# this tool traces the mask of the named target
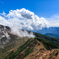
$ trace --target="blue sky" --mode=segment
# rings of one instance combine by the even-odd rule
[[[55,14],[59,13],[59,0],[0,0],[0,13],[4,12],[3,11],[7,13],[9,13],[10,10],[14,10],[18,9],[25,8],[33,12],[40,17],[46,17],[47,18]]]
[[[9,26],[13,28],[15,26],[17,28],[22,29],[37,30],[47,27],[47,28],[52,27],[59,27],[59,0],[0,0],[0,24],[3,25]]]

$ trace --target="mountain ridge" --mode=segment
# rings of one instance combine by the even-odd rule
[[[50,27],[48,28],[43,28],[40,30],[34,30],[34,32],[41,33],[42,34],[51,33],[57,35],[59,35],[59,27]]]
[[[53,57],[57,59],[59,55],[59,39],[58,38],[52,38],[52,37],[49,37],[41,34],[43,34],[35,33],[35,32],[33,32],[33,35],[35,35],[35,37],[27,37],[27,36],[24,37],[24,36],[23,37],[19,37],[17,35],[14,35],[13,33],[9,33],[9,31],[6,30],[6,28],[4,28],[5,26],[2,26],[3,30],[2,30],[3,35],[5,33],[7,32],[9,36],[10,35],[11,41],[9,43],[6,44],[3,44],[4,47],[3,48],[0,48],[0,52],[1,54],[0,54],[0,59],[24,59],[25,58],[26,59],[26,58],[29,58],[29,56],[33,57],[34,56],[34,59],[42,58],[43,59],[43,56],[45,54],[45,57],[44,58],[46,58],[47,57],[47,59],[51,58],[50,59],[53,59]],[[23,33],[22,32],[19,33],[24,34],[24,31],[27,33],[31,33],[31,31],[27,31],[27,32],[25,30],[22,30],[23,31]],[[3,41],[0,41],[3,42],[6,38]],[[47,52],[49,53],[47,54]],[[32,53],[34,53],[34,55]],[[53,52],[51,53],[51,52]],[[0,28],[1,29],[1,28]],[[5,30],[6,30],[6,31]],[[31,34],[30,34],[31,35]],[[2,40],[2,39],[1,39]],[[35,52],[36,51],[36,52]],[[45,52],[46,52],[46,53]],[[49,52],[50,52],[50,53]],[[54,53],[54,54],[53,53]],[[53,55],[52,55],[53,54]],[[48,57],[49,56],[49,57]]]
[[[52,37],[59,38],[59,35],[56,35],[51,33],[48,33],[44,34],[44,35]]]

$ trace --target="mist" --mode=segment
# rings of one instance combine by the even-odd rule
[[[14,37],[14,39],[26,37],[30,38],[34,38],[36,36],[32,34],[34,33],[32,32],[29,33],[28,31],[19,29],[19,28],[14,26],[13,28],[8,26],[2,25],[0,25],[0,48],[3,48],[4,45],[11,42],[12,40],[13,42],[13,38],[12,37]],[[10,37],[10,35],[11,35],[11,36]],[[15,36],[13,36],[13,35],[14,35]]]
[[[25,37],[34,38],[36,36],[32,33],[34,32],[30,32],[30,33],[27,31],[26,30],[22,31],[21,29],[13,28],[11,29],[11,33],[12,33],[20,37]]]
[[[34,38],[36,36],[32,34],[34,33],[33,32],[29,32],[31,33],[27,32],[30,30],[34,31],[32,30],[40,30],[38,29],[42,30],[41,29],[46,27],[49,28],[49,22],[43,17],[39,17],[32,12],[24,8],[20,9],[12,10],[10,10],[8,14],[4,13],[6,12],[0,13],[0,24],[6,26],[10,27],[11,29],[11,31],[7,31],[5,27],[4,26],[4,31],[2,31],[3,35],[0,35],[0,43],[5,44],[9,42],[10,42],[11,38],[9,34],[8,35],[9,32],[17,36],[23,38],[21,37],[25,37]],[[1,42],[1,39],[5,37],[7,39]],[[24,29],[24,31],[21,30]],[[28,31],[26,31],[27,29]],[[1,30],[0,32],[1,34]]]

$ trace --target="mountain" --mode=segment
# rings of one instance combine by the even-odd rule
[[[14,40],[16,37],[17,36],[11,33],[11,28],[7,26],[0,25],[0,45],[4,45],[9,43],[10,42],[14,41]]]
[[[16,34],[15,33],[17,32],[13,33],[11,28],[7,26],[0,25],[0,37],[3,37],[1,38],[0,39],[0,46],[3,46],[1,47],[0,48],[0,59],[39,59],[37,58],[42,59],[58,59],[59,57],[59,39],[58,38],[54,38],[50,37],[37,33],[29,31],[23,30],[21,30],[19,36]],[[20,36],[23,35],[22,37]],[[34,38],[33,36],[34,34]]]
[[[35,32],[43,34],[50,33],[57,35],[59,35],[59,27],[51,27],[47,28],[43,28],[42,30],[34,30]]]
[[[47,33],[44,35],[52,37],[59,38],[59,35],[56,35],[51,33]]]
[[[17,32],[14,31],[15,29],[12,30],[10,27],[2,25],[0,25],[0,45],[8,44],[9,43],[13,41],[18,38],[25,37],[34,37],[33,33],[31,32],[29,33],[25,30],[20,30],[19,28],[19,32],[17,29]]]
[[[29,55],[24,58],[25,59],[58,59],[59,57],[59,51],[57,49],[47,50],[45,48],[43,44],[43,43],[38,41],[36,45],[33,50],[33,52],[29,54]],[[21,55],[17,56],[19,57]],[[19,59],[21,58],[19,58],[17,58]]]
[[[59,58],[59,48],[58,50],[59,46],[59,43],[56,42],[59,42],[59,40],[57,39],[56,39],[49,37],[36,33],[33,33],[37,36],[35,38],[31,38],[29,39],[15,50],[12,50],[4,54],[6,55],[3,56],[6,56],[2,59],[9,59],[7,58],[12,59],[39,59],[37,58],[42,59],[44,59],[42,58],[47,59],[55,59]],[[57,44],[58,44],[58,45],[57,46]]]

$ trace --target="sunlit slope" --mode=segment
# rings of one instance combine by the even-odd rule
[[[47,53],[48,49],[50,51],[52,49],[58,49],[59,48],[57,44],[58,44],[59,44],[58,41],[59,43],[59,40],[55,38],[48,37],[37,33],[35,33],[33,34],[37,37],[33,38],[28,39],[25,43],[24,43],[20,46],[18,46],[20,47],[15,50],[17,51],[12,50],[8,55],[3,58],[4,59],[9,59],[7,58],[12,59],[24,59],[25,58],[30,54],[35,52],[34,51],[36,51],[35,53],[37,53],[38,50],[39,51],[40,50],[41,52],[41,49],[44,51],[46,50]],[[38,45],[38,46],[37,47],[37,45]],[[45,53],[46,52],[44,52],[44,53]]]

